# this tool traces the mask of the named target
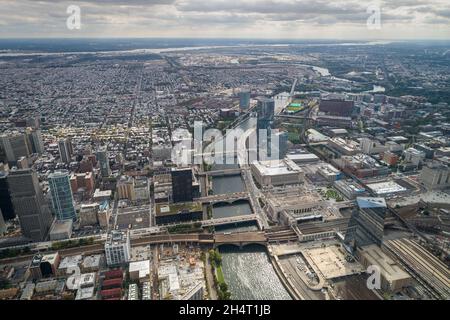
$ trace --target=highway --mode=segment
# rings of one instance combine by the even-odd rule
[[[298,265],[293,259],[295,258],[286,259],[280,260],[280,264],[281,264],[285,272],[285,276],[294,284],[295,288],[300,295],[302,300],[318,300],[323,299],[323,294],[320,293],[320,291],[317,292],[310,289],[307,284],[303,281],[303,277],[300,272],[304,272],[299,270],[297,266]]]
[[[267,216],[265,212],[261,207],[258,198],[265,198],[261,192],[257,187],[253,180],[251,172],[249,168],[246,168],[243,172],[242,176],[246,189],[249,193],[252,207],[255,212],[260,218],[262,225],[264,229],[269,228],[269,224]]]

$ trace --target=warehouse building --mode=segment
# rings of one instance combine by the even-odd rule
[[[412,280],[411,276],[407,273],[395,262],[387,255],[382,250],[378,245],[370,245],[358,249],[359,260],[362,265],[367,268],[368,267],[374,265],[379,267],[381,278],[381,287],[383,290],[387,290],[395,292],[401,290],[401,289],[410,285]]]

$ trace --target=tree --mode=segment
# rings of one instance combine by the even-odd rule
[[[11,284],[9,280],[5,278],[1,277],[0,280],[0,289],[7,289],[11,287]]]
[[[219,285],[219,289],[224,292],[228,291],[228,286],[225,282],[221,282]]]
[[[223,296],[223,300],[230,300],[231,298],[231,294],[228,290],[227,292],[224,292]]]
[[[220,254],[216,248],[216,250],[212,249],[210,250],[209,251],[209,257],[210,263],[214,266],[220,266],[222,262],[222,258]]]

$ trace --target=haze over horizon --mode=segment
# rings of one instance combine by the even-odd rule
[[[327,39],[350,40],[409,40],[418,39],[441,40],[450,39],[450,4],[445,0],[385,0],[364,2],[353,0],[343,2],[336,0],[250,0],[242,1],[210,0],[206,2],[199,0],[132,0],[128,1],[114,0],[92,0],[64,1],[0,0],[0,38],[192,38],[269,39]],[[69,15],[66,8],[71,5],[78,5],[81,11],[81,30],[69,30],[65,24]],[[381,10],[381,28],[372,30],[367,27],[367,21],[371,14],[368,7],[378,3]]]

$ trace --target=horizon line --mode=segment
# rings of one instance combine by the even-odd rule
[[[36,37],[0,37],[0,40],[143,40],[158,39],[165,40],[163,39],[172,40],[232,40],[275,41],[350,41],[367,42],[396,41],[409,42],[432,41],[450,41],[450,38],[388,38],[384,39],[362,38],[268,38],[246,37],[192,37],[186,36],[184,37],[158,36],[138,37],[140,36],[126,37],[104,36],[99,37],[93,36],[67,37],[62,36]]]

